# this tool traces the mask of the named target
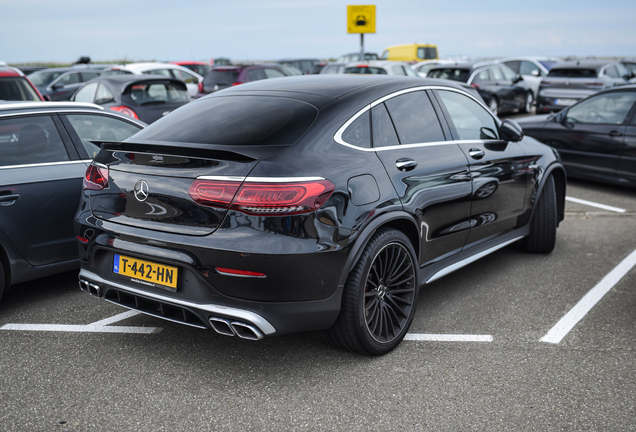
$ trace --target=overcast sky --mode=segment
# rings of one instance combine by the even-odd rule
[[[376,33],[365,35],[365,49],[379,54],[387,46],[406,43],[423,42],[438,44],[440,55],[468,55],[480,57],[519,55],[636,56],[636,0],[613,0],[608,3],[596,0],[475,1],[383,0],[357,3],[345,0],[307,0],[303,1],[251,0],[0,0],[0,59],[9,63],[32,62],[72,62],[82,55],[89,55],[94,61],[129,60],[208,60],[212,57],[228,57],[234,60],[258,60],[288,57],[309,57],[328,58],[359,50],[359,36],[346,32],[347,4],[376,4]]]

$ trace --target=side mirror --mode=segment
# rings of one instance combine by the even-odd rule
[[[531,75],[536,77],[540,76],[540,71],[537,69],[535,69],[531,71]]]
[[[517,142],[522,140],[524,136],[523,130],[519,124],[509,119],[505,119],[502,123],[500,127],[500,132],[503,139],[507,141]]]
[[[628,81],[634,76],[631,74],[626,74],[622,76],[624,80]]]
[[[60,89],[64,87],[64,84],[61,82],[58,82],[52,86],[52,90],[53,89],[55,90]]]
[[[518,73],[512,81],[513,83],[517,83],[521,81],[523,81],[523,77],[519,74]]]

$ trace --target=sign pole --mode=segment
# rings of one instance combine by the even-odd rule
[[[363,62],[364,60],[364,33],[360,33],[360,61]]]

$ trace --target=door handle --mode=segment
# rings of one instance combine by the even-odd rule
[[[7,206],[12,204],[21,196],[18,194],[12,194],[8,195],[0,195],[0,205],[5,206]]]
[[[474,148],[471,148],[469,151],[469,155],[474,159],[478,160],[484,157],[485,156],[485,152],[482,150]]]
[[[409,171],[413,169],[417,166],[417,162],[414,160],[406,158],[401,158],[403,159],[398,159],[396,162],[396,167],[401,171]]]
[[[609,136],[612,137],[621,137],[623,134],[621,132],[614,130],[613,130],[609,132]]]

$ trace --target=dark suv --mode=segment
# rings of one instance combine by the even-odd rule
[[[427,75],[428,78],[440,78],[463,82],[475,87],[492,112],[496,114],[508,111],[519,110],[523,112],[530,112],[533,102],[532,92],[521,76],[517,74],[504,64],[492,62],[466,62],[451,64],[441,64],[430,69]]]
[[[574,60],[560,63],[554,66],[540,84],[537,99],[537,114],[558,111],[568,106],[573,105],[580,100],[600,91],[619,85],[627,84],[632,76],[628,69],[620,62],[612,62],[597,60]]]
[[[76,66],[68,68],[54,68],[41,70],[28,75],[31,81],[42,95],[50,97],[51,100],[58,101],[69,100],[72,96],[84,83],[100,76],[101,70],[88,69],[83,66]]]
[[[238,65],[236,66],[216,66],[206,75],[203,81],[199,85],[199,91],[197,98],[204,96],[229,87],[253,81],[287,76],[277,65]]]

